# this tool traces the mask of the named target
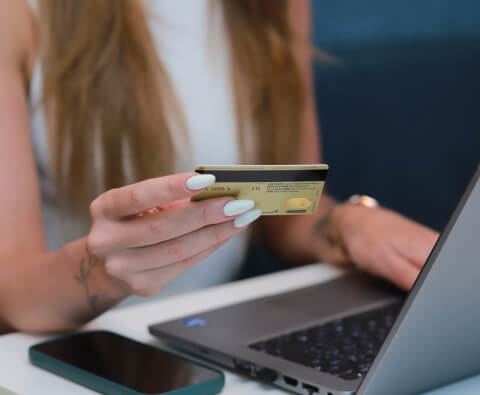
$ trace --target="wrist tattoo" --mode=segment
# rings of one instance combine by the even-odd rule
[[[96,257],[92,254],[86,248],[86,257],[82,258],[80,262],[79,269],[79,273],[74,276],[75,280],[84,288],[86,294],[87,302],[93,314],[99,314],[98,305],[98,295],[92,292],[90,288],[89,281],[91,274],[92,270],[100,263],[100,259]]]
[[[313,228],[314,233],[319,237],[323,237],[330,246],[335,246],[338,244],[336,238],[329,231],[329,226],[331,222],[332,218],[333,211],[335,207],[335,204],[332,204],[328,211],[326,215],[316,222]]]

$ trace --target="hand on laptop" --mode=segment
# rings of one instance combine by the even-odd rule
[[[335,237],[339,242],[337,248],[333,248],[325,259],[330,262],[341,263],[353,262],[361,268],[376,275],[384,277],[403,289],[407,290],[411,288],[419,272],[429,255],[439,235],[438,233],[393,211],[383,208],[368,208],[363,206],[346,203],[339,205],[333,210],[331,223]]]

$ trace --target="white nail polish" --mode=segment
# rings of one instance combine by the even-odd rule
[[[236,228],[240,228],[245,226],[249,224],[259,218],[261,214],[261,210],[257,209],[256,209],[249,211],[241,215],[234,220],[234,225]]]
[[[235,200],[228,202],[224,207],[224,215],[227,216],[232,216],[241,214],[246,212],[253,208],[255,204],[255,202],[251,200]]]
[[[186,182],[186,186],[191,190],[198,190],[207,187],[211,185],[215,182],[215,176],[210,174],[203,174],[199,175],[196,175],[189,178]]]

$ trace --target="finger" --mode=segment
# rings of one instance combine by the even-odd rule
[[[92,215],[102,216],[112,218],[119,218],[134,215],[145,211],[154,207],[162,205],[178,200],[186,199],[196,194],[202,189],[214,183],[215,179],[214,175],[199,175],[195,173],[183,173],[150,179],[108,191],[103,194],[92,203],[91,207]]]
[[[112,251],[143,247],[153,245],[180,237],[207,226],[230,221],[236,216],[226,216],[224,212],[224,208],[226,204],[234,199],[230,197],[210,199],[199,202],[186,201],[184,205],[170,209],[154,214],[119,222],[115,222],[113,227],[108,221],[98,225],[95,231],[97,235],[101,235],[101,239],[102,250],[97,252],[97,254],[104,254]],[[112,229],[114,228],[114,237],[112,237]],[[96,244],[101,244],[98,240]]]
[[[420,224],[416,224],[416,230],[410,230],[406,235],[406,239],[398,238],[392,241],[392,246],[397,254],[401,256],[419,268],[423,267],[424,264],[431,252],[438,238],[439,234],[436,232]]]
[[[416,279],[420,271],[418,267],[410,262],[410,261],[399,255],[393,250],[388,249],[384,253],[384,260],[383,264],[377,265],[381,275],[406,291],[410,290]]]
[[[158,293],[165,285],[197,263],[198,263],[206,258],[225,243],[220,243],[182,261],[156,269],[139,272],[129,278],[128,283],[133,293],[139,296],[152,296]]]
[[[182,261],[198,254],[205,250],[228,240],[234,235],[245,228],[237,229],[233,224],[233,220],[228,222],[209,226],[180,237],[158,244],[146,247],[125,250],[107,261],[106,266],[109,272],[116,275],[117,277],[124,276],[137,272],[154,269]]]
[[[134,214],[136,215],[132,217],[141,217],[147,215],[155,214],[172,208],[180,207],[186,204],[191,199],[181,199],[183,200],[179,200],[162,205],[157,206],[142,212],[143,213]]]

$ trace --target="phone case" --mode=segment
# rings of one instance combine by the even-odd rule
[[[129,388],[71,365],[59,360],[37,351],[34,347],[41,344],[46,344],[77,335],[79,333],[74,333],[57,337],[53,339],[33,345],[29,349],[29,357],[32,364],[84,386],[101,393],[116,395],[148,395],[133,390]],[[172,391],[161,393],[171,395],[188,395],[215,394],[221,391],[224,386],[225,380],[223,372],[213,367],[201,362],[170,351],[131,339],[129,339],[152,348],[160,350],[174,356],[188,361],[218,373],[219,377],[215,379]],[[88,331],[80,333],[97,332],[110,332],[108,331]],[[124,337],[124,336],[113,333],[116,335]],[[148,394],[152,395],[158,394]]]

